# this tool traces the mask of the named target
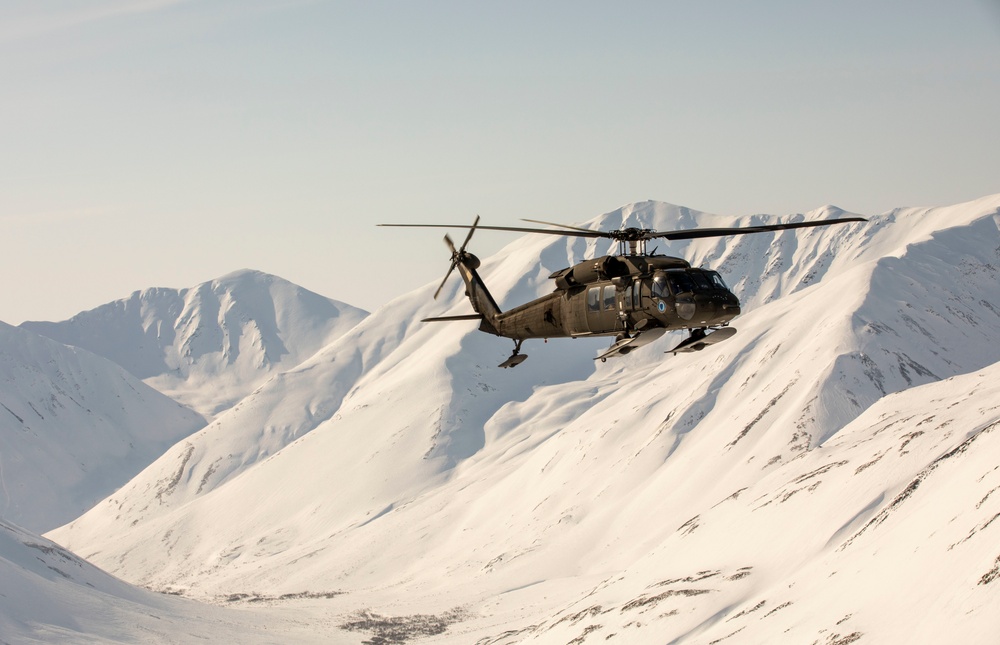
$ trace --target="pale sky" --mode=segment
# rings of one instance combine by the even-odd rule
[[[0,6],[0,219],[4,243],[0,259],[0,321],[60,320],[147,287],[188,287],[245,267],[271,272],[334,299],[372,310],[411,289],[443,277],[449,261],[439,230],[376,229],[377,222],[469,223],[477,213],[492,225],[516,225],[520,217],[577,223],[635,201],[653,199],[734,217],[758,213],[788,215],[831,204],[869,216],[900,206],[946,205],[1000,192],[1000,0],[555,2],[224,0],[5,0]],[[487,256],[515,238],[510,234],[482,232],[471,249]]]

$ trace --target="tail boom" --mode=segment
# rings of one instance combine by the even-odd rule
[[[466,293],[475,312],[482,317],[480,329],[485,332],[500,336],[496,323],[497,318],[502,312],[476,270],[480,260],[470,253],[463,253],[457,262],[457,266],[466,286]]]

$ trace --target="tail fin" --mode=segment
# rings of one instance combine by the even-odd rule
[[[460,273],[466,285],[466,293],[475,312],[482,316],[480,330],[497,335],[501,335],[494,324],[501,311],[476,270],[480,263],[478,258],[470,253],[463,252],[457,261]]]
[[[466,294],[469,298],[474,310],[482,317],[481,330],[496,335],[500,335],[494,323],[501,311],[476,270],[480,265],[479,258],[465,250],[479,222],[478,215],[465,240],[460,248],[456,249],[450,237],[446,234],[444,239],[446,244],[452,252],[452,261],[449,270],[434,296],[436,299],[453,270],[457,267],[466,285]]]

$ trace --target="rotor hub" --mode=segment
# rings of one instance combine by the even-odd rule
[[[628,227],[615,230],[607,231],[608,236],[620,242],[632,242],[645,241],[655,236],[656,231],[650,229],[646,229],[634,227]]]

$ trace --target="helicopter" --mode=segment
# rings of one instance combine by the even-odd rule
[[[694,267],[683,258],[647,253],[647,242],[654,239],[679,240],[740,235],[866,221],[862,216],[733,228],[701,228],[665,232],[636,227],[624,227],[614,230],[595,230],[529,219],[523,221],[557,228],[482,226],[478,214],[472,225],[404,224],[381,224],[377,226],[470,229],[462,245],[457,248],[447,233],[443,238],[451,253],[451,265],[434,296],[435,300],[456,267],[464,281],[474,314],[425,318],[420,322],[479,321],[481,331],[514,340],[514,350],[500,368],[514,368],[528,357],[520,351],[524,340],[569,337],[612,336],[615,341],[594,360],[625,355],[662,337],[667,331],[688,330],[689,336],[666,353],[695,352],[734,336],[737,330],[728,324],[742,312],[740,303],[717,271]],[[555,288],[553,292],[503,312],[477,272],[481,260],[466,250],[476,229],[616,240],[618,253],[590,259],[551,273]]]

